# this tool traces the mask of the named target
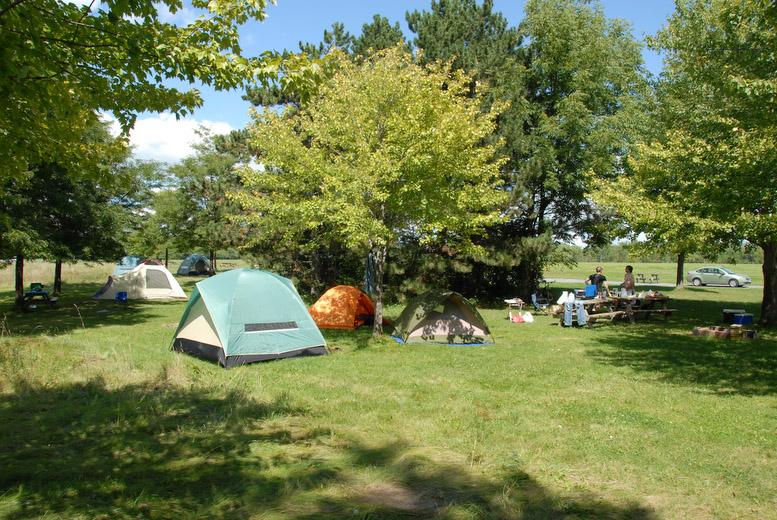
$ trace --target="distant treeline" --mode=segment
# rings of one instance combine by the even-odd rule
[[[677,255],[658,251],[653,252],[647,251],[644,244],[637,245],[629,243],[613,244],[597,248],[592,248],[568,245],[559,246],[566,259],[576,262],[644,262],[658,263],[665,262],[677,262]],[[687,255],[685,261],[691,263],[718,263],[733,264],[752,263],[759,264],[763,262],[763,251],[759,248],[744,246],[740,248],[729,248],[713,256],[699,253]]]

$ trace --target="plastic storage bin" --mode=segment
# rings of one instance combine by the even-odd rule
[[[735,314],[733,320],[733,324],[742,325],[749,325],[753,323],[753,314],[745,313],[740,314]]]
[[[729,324],[734,323],[734,316],[738,314],[746,314],[746,309],[723,309],[722,314],[723,312],[723,322]]]

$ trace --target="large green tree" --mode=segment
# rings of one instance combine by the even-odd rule
[[[248,86],[244,98],[256,106],[295,105],[306,99],[324,77],[333,74],[333,68],[327,64],[326,57],[334,50],[356,57],[364,57],[373,52],[393,47],[404,39],[398,21],[392,26],[387,18],[376,14],[371,22],[363,24],[361,35],[355,36],[347,31],[344,24],[337,22],[333,23],[331,29],[324,29],[322,41],[318,43],[299,42],[299,49],[302,56],[306,56],[322,64],[318,74],[312,76],[308,74],[308,80],[294,83],[288,82],[283,67],[275,80],[267,79],[260,84]],[[286,50],[279,54],[287,62],[296,56],[293,52]],[[292,65],[291,68],[297,69],[301,67]]]
[[[497,189],[500,162],[495,159],[496,145],[483,144],[492,133],[497,112],[481,113],[478,99],[469,99],[470,78],[442,67],[424,68],[414,64],[411,56],[400,46],[371,56],[358,65],[344,58],[334,76],[323,84],[317,96],[300,110],[288,110],[281,114],[268,110],[259,113],[250,131],[265,169],[243,169],[244,189],[236,197],[249,212],[248,218],[259,230],[280,231],[295,243],[303,233],[311,231],[310,240],[335,240],[366,256],[369,252],[376,263],[375,334],[381,334],[383,303],[382,285],[388,249],[405,233],[411,232],[424,242],[455,240],[457,247],[465,247],[468,238],[499,218],[496,209],[505,195]]]
[[[240,179],[235,170],[238,159],[230,153],[218,151],[212,136],[208,136],[195,149],[197,153],[168,168],[174,179],[172,187],[157,194],[154,200],[155,215],[149,220],[148,224],[162,244],[173,244],[178,251],[206,250],[210,257],[212,270],[217,270],[216,251],[234,246],[240,241],[243,228],[238,220],[231,218],[237,214],[239,209],[234,201],[226,195],[240,187]]]
[[[586,170],[593,168],[607,176],[617,172],[628,149],[634,103],[645,91],[640,48],[624,21],[607,19],[599,3],[574,0],[530,0],[525,4],[525,17],[517,29],[509,26],[504,16],[493,10],[493,1],[435,0],[428,11],[408,13],[407,19],[424,60],[453,60],[453,66],[471,72],[476,80],[491,85],[485,101],[508,100],[511,107],[499,117],[497,134],[503,139],[503,151],[508,159],[502,171],[504,185],[511,196],[504,208],[508,219],[491,230],[490,239],[483,242],[490,253],[474,260],[459,278],[465,282],[474,278],[491,285],[490,292],[515,290],[524,295],[541,275],[543,264],[550,256],[554,241],[569,241],[579,236],[594,244],[605,239],[602,215],[593,208],[586,196]]]
[[[104,124],[98,124],[88,130],[84,144],[92,149],[101,159],[94,171],[73,173],[59,163],[46,163],[33,165],[33,175],[28,179],[7,178],[0,191],[0,256],[16,256],[16,301],[20,304],[24,293],[23,266],[25,257],[56,261],[54,290],[58,293],[61,288],[61,263],[80,260],[93,261],[113,260],[123,252],[123,240],[128,209],[124,197],[134,184],[133,173],[122,166],[130,153],[125,141],[111,136]]]
[[[71,164],[80,164],[92,158],[99,162],[82,144],[81,135],[94,123],[96,110],[114,113],[124,130],[130,129],[139,112],[169,110],[179,116],[187,114],[202,103],[197,89],[179,90],[167,81],[200,82],[218,89],[238,88],[250,79],[275,77],[283,66],[282,82],[294,84],[296,90],[305,90],[303,85],[316,72],[306,67],[307,58],[283,60],[282,56],[270,54],[251,59],[241,56],[238,29],[247,20],[264,18],[265,0],[191,0],[191,6],[201,15],[183,27],[164,21],[165,11],[175,13],[184,7],[183,0],[108,0],[81,6],[58,0],[7,0],[0,3],[0,176],[21,176],[30,165],[56,161],[69,169]]]
[[[647,223],[648,234],[682,240],[687,231],[702,240],[713,238],[748,241],[763,248],[764,288],[760,322],[769,325],[777,324],[777,166],[777,44],[777,3],[765,0],[678,0],[675,13],[651,44],[665,56],[665,70],[659,84],[659,107],[657,120],[662,124],[660,133],[642,143],[631,163],[633,174],[609,189],[619,189],[621,203],[613,205],[636,225]]]

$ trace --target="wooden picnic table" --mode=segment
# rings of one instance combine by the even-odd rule
[[[670,298],[665,295],[656,295],[654,296],[647,296],[640,298],[633,296],[622,297],[616,296],[611,297],[613,311],[622,310],[631,323],[635,322],[637,316],[641,315],[649,318],[651,314],[662,314],[667,319],[677,309],[669,309]]]
[[[586,310],[587,322],[590,328],[594,322],[607,318],[611,322],[621,318],[626,319],[631,323],[635,323],[636,319],[641,316],[648,318],[653,314],[661,314],[667,319],[676,309],[669,308],[670,297],[664,295],[648,296],[640,298],[633,296],[623,297],[615,295],[607,298],[597,298],[585,300],[576,300],[577,303],[581,303]],[[562,311],[559,316],[562,324],[564,319]]]

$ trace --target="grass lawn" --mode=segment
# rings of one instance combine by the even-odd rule
[[[693,325],[717,323],[722,308],[736,306],[756,312],[761,292],[755,289],[693,288],[668,291],[680,313],[671,319],[635,324],[600,324],[592,329],[562,329],[546,316],[531,324],[510,324],[503,308],[481,309],[498,344],[486,347],[400,346],[390,340],[373,341],[369,331],[324,332],[333,355],[254,364],[230,370],[168,350],[184,303],[95,303],[88,300],[105,274],[93,268],[67,279],[59,308],[20,313],[11,309],[12,293],[7,282],[0,289],[0,318],[4,322],[0,359],[0,518],[235,518],[239,519],[414,518],[469,519],[500,518],[777,518],[777,334],[768,331],[751,343],[691,337]],[[181,280],[188,293],[196,279]]]
[[[601,265],[604,269],[605,274],[609,280],[619,282],[623,281],[624,269],[627,263],[606,262],[602,263],[592,262],[581,262],[573,267],[558,265],[550,266],[545,273],[546,278],[564,278],[585,279],[594,272],[597,265]],[[684,268],[685,273],[699,267],[719,265],[730,269],[736,273],[752,277],[752,285],[763,285],[763,275],[760,264],[685,263]],[[676,274],[676,264],[668,263],[647,263],[627,262],[634,266],[634,273],[641,273],[647,276],[658,274],[660,283],[674,283]]]

